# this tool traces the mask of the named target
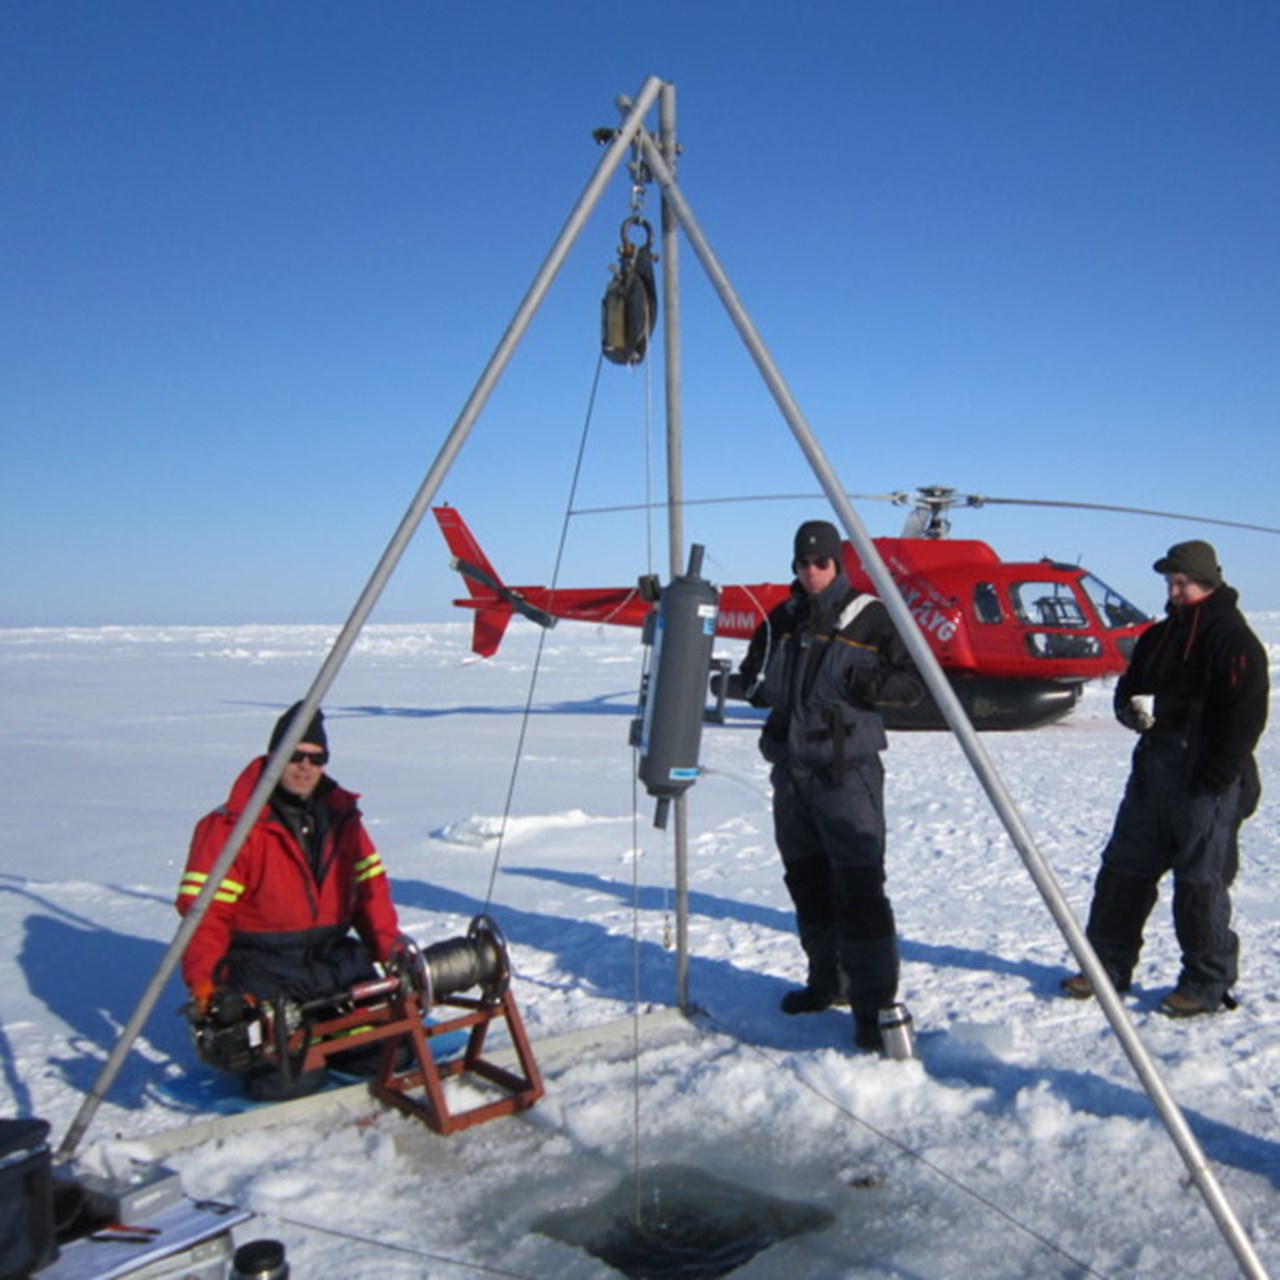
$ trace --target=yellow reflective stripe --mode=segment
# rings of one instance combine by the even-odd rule
[[[357,883],[385,874],[385,869],[379,856],[376,852],[355,864],[355,878]]]
[[[214,901],[224,903],[237,903],[245,891],[246,885],[227,878],[222,881],[214,895]]]
[[[197,897],[210,877],[205,873],[188,871],[184,876],[179,888],[179,896]],[[227,878],[223,879],[214,895],[214,901],[226,903],[236,903],[245,891],[245,885]]]

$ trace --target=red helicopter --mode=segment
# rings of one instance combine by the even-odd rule
[[[1031,729],[1063,718],[1075,707],[1087,680],[1123,673],[1137,637],[1153,620],[1084,568],[1054,561],[1006,562],[984,541],[948,538],[950,507],[1030,500],[971,497],[937,485],[910,494],[868,495],[915,507],[901,536],[874,538],[874,543],[976,729]],[[504,583],[457,510],[444,506],[432,509],[470,595],[452,603],[475,611],[472,648],[480,656],[494,655],[515,613],[548,627],[560,618],[641,628],[654,600],[652,584],[643,580],[634,587],[586,588],[511,587]],[[748,640],[767,613],[787,595],[789,582],[721,586],[717,636]],[[890,729],[945,729],[947,723],[929,698],[921,706],[885,716]],[[844,567],[852,585],[862,591],[875,589],[847,540],[843,548]]]

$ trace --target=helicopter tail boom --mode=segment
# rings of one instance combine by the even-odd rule
[[[460,514],[452,507],[440,507],[432,509],[451,552],[451,567],[458,571],[467,585],[469,598],[458,603],[475,609],[472,648],[477,655],[488,657],[496,653],[513,614],[518,613],[545,628],[554,627],[556,619],[505,585]]]

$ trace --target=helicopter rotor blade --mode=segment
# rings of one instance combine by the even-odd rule
[[[1254,523],[1184,513],[1110,504],[1044,499],[1004,497],[961,494],[933,489],[884,493],[848,493],[849,500],[886,502],[898,506],[914,505],[926,510],[945,510],[953,508],[978,508],[988,505],[1019,505],[1118,513],[1220,526],[1280,535],[1280,528]],[[826,495],[819,493],[741,495],[683,499],[685,507],[751,503],[824,500]],[[669,502],[649,502],[574,509],[570,514],[574,516],[607,514],[668,508]]]
[[[825,500],[826,495],[821,493],[793,493],[789,494],[762,494],[683,499],[681,505],[686,507],[771,502]],[[672,504],[662,501],[614,505],[604,507],[576,508],[569,513],[573,516],[608,514],[647,510],[665,510]],[[850,493],[845,496],[852,500],[879,501],[899,503],[900,494],[858,494]]]
[[[992,497],[974,495],[968,505],[1019,505],[1112,512],[1223,526],[1280,535],[1280,528],[1247,522],[1230,520],[1191,514],[1117,505],[1057,500]]]

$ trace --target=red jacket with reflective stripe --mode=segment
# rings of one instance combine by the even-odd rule
[[[384,866],[362,823],[357,795],[332,784],[320,795],[330,814],[323,859],[329,868],[318,885],[301,844],[268,806],[263,808],[183,954],[183,977],[191,989],[213,982],[215,967],[226,953],[233,934],[301,932],[331,926],[354,927],[377,961],[385,961],[400,932]],[[253,760],[239,775],[225,804],[203,818],[196,827],[176,903],[179,913],[185,915],[206,883],[210,869],[225,846],[265,766],[266,756]]]

